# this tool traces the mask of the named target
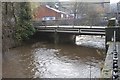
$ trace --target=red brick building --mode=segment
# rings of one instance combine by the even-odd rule
[[[68,19],[73,18],[73,16],[65,13],[65,12],[60,11],[54,8],[52,8],[47,5],[42,5],[40,6],[34,10],[34,20],[55,20]]]

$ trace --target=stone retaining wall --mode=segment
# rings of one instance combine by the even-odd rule
[[[8,2],[9,3],[4,2],[6,3],[2,3],[2,49],[3,53],[9,49],[10,48],[15,47],[17,42],[16,42],[14,38],[13,40],[13,34],[15,33],[15,29],[14,31],[16,23],[15,22],[15,16],[14,18],[12,3]]]

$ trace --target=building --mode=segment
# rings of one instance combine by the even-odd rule
[[[64,12],[51,7],[47,5],[42,5],[38,7],[39,8],[34,9],[34,15],[33,19],[36,20],[57,20],[68,19],[73,18],[73,16]]]

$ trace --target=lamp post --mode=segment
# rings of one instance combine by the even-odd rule
[[[117,4],[117,13],[116,17],[117,21],[117,26],[119,24],[118,20],[119,22],[119,12],[120,0]]]
[[[118,21],[119,11],[119,1],[117,4],[117,16],[116,17]]]

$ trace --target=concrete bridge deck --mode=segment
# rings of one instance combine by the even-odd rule
[[[114,43],[112,42],[108,42],[109,46],[108,50],[106,56],[107,54],[105,61],[105,62],[102,72],[102,78],[112,78],[113,64],[113,54],[112,54],[114,47]],[[118,53],[118,70],[119,80],[120,78],[120,42],[116,42],[116,49]]]
[[[93,27],[89,26],[35,26],[36,29],[40,32],[48,32],[55,33],[53,32],[64,33],[74,34],[83,35],[105,35],[105,26],[91,26]]]

